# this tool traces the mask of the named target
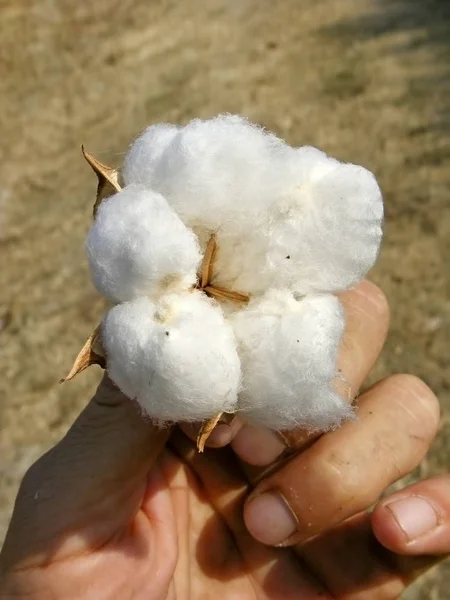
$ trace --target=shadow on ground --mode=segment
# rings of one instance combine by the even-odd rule
[[[424,89],[429,89],[435,86],[446,87],[450,92],[450,0],[376,0],[371,11],[364,14],[359,14],[354,18],[347,18],[323,29],[324,33],[332,35],[340,39],[346,39],[352,43],[379,39],[401,33],[407,34],[407,38],[399,37],[398,43],[389,46],[389,52],[412,53],[423,47],[430,51],[432,60],[427,71],[415,77],[411,84],[411,93],[418,94]],[[450,132],[450,106],[443,107],[429,124],[430,128],[444,129]]]

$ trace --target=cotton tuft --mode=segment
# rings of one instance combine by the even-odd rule
[[[263,212],[272,201],[282,179],[278,176],[275,162],[288,150],[287,145],[274,135],[238,116],[221,115],[215,118],[204,121],[196,119],[176,131],[172,130],[168,133],[167,125],[156,126],[146,131],[131,147],[125,161],[123,175],[125,183],[143,183],[164,195],[186,224],[194,228],[206,228],[212,231],[224,226],[230,231],[240,229],[247,224],[250,216]],[[158,148],[162,137],[163,147]]]
[[[102,325],[102,339],[106,353],[109,375],[119,388],[129,397],[137,400],[145,412],[158,422],[196,421],[210,418],[220,412],[235,412],[237,397],[240,386],[241,370],[232,328],[225,320],[219,306],[199,292],[179,294],[169,295],[156,302],[141,298],[115,306],[107,315]]]
[[[104,318],[101,331],[109,376],[126,395],[137,400],[145,413],[157,422],[204,421],[222,412],[237,413],[246,421],[278,430],[301,429],[321,431],[333,428],[354,415],[351,406],[336,393],[337,356],[345,328],[345,313],[335,293],[348,289],[362,280],[377,260],[382,237],[383,199],[375,177],[365,167],[344,163],[311,146],[293,148],[273,134],[239,116],[221,115],[207,120],[195,119],[186,125],[156,124],[149,127],[129,146],[121,173],[125,188],[101,203],[86,243],[92,279],[99,292],[115,305]],[[213,239],[216,247],[211,264],[204,266],[205,254],[211,251]]]
[[[150,183],[155,176],[152,169],[158,164],[161,157],[166,148],[177,134],[180,128],[175,125],[169,124],[157,124],[149,127],[135,140],[125,157],[122,173],[125,183],[143,184],[156,190]]]
[[[345,327],[345,320],[343,310],[337,298],[331,295],[307,296],[298,301],[288,290],[270,290],[263,298],[250,303],[247,309],[236,313],[232,318],[233,328],[236,336],[243,369],[243,387],[239,401],[239,413],[251,423],[281,430],[296,426],[312,430],[325,430],[336,426],[352,414],[351,407],[331,388],[336,374],[336,363],[338,347]]]
[[[301,170],[309,149],[298,149],[291,165],[292,172],[289,176],[289,182],[273,210],[273,226],[270,234],[267,255],[267,263],[271,276],[271,285],[289,288],[299,293],[334,292],[348,289],[360,281],[375,263],[377,258],[382,236],[383,205],[381,193],[372,173],[360,166],[340,163],[336,160],[317,156],[309,162],[308,169]]]
[[[98,291],[112,302],[121,302],[144,296],[155,296],[164,292],[177,290],[182,291],[189,289],[196,281],[197,271],[201,256],[197,238],[183,223],[161,195],[139,185],[130,185],[101,204],[93,225],[87,237],[86,248],[93,281]]]

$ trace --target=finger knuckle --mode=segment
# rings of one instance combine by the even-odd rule
[[[402,416],[406,421],[411,429],[411,433],[416,433],[428,442],[436,433],[438,429],[440,421],[440,407],[439,402],[436,396],[428,386],[417,376],[407,374],[391,376],[389,384],[393,387],[395,401],[401,410]]]
[[[329,506],[340,506],[342,511],[347,506],[351,504],[354,510],[356,504],[363,508],[372,502],[373,498],[372,488],[367,483],[366,474],[360,469],[360,465],[356,462],[352,462],[346,455],[340,455],[337,451],[329,453],[322,458],[321,462],[322,480],[325,488],[324,492],[326,496],[333,500]]]

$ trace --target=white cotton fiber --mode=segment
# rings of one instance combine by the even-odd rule
[[[123,177],[126,183],[139,182],[163,194],[180,217],[199,237],[203,250],[211,233],[216,233],[218,245],[214,274],[215,285],[252,294],[261,294],[270,287],[289,288],[302,293],[328,292],[346,289],[361,279],[373,265],[377,257],[381,239],[381,227],[383,215],[381,194],[373,174],[361,167],[343,164],[312,147],[291,148],[275,136],[237,116],[222,115],[208,120],[195,119],[182,128],[165,124],[148,128],[132,145],[125,159]]]
[[[122,176],[126,184],[132,183],[137,184],[143,184],[156,190],[151,183],[154,178],[154,169],[159,164],[159,160],[166,148],[172,141],[179,131],[179,127],[175,125],[163,123],[150,126],[141,134],[135,139],[124,159],[124,164],[122,170]]]
[[[221,411],[234,412],[240,384],[240,362],[231,325],[225,321],[220,308],[203,294],[195,292],[166,296],[155,303],[143,298],[116,306],[107,315],[102,325],[102,340],[106,351],[108,372],[111,378],[126,395],[137,400],[147,415],[159,422],[200,421],[212,417]]]
[[[138,400],[144,411],[157,422],[202,421],[223,412],[238,412],[246,421],[282,431],[299,427],[309,430],[331,429],[353,415],[352,409],[335,391],[337,353],[346,323],[343,308],[332,293],[350,288],[364,277],[377,258],[382,234],[383,206],[380,190],[372,173],[360,166],[344,164],[309,146],[294,148],[240,116],[222,115],[206,120],[196,119],[184,126],[162,124],[149,126],[131,145],[122,168],[123,190],[101,203],[86,244],[92,277],[97,289],[116,305],[102,323],[102,340],[106,351],[108,374],[127,396]],[[202,258],[213,234],[217,248],[208,270],[203,269]],[[206,283],[200,284],[202,271],[209,274]],[[205,293],[221,298],[220,303],[209,299]]]
[[[344,164],[317,154],[312,161],[311,149],[298,149],[290,167],[289,182],[278,201],[273,205],[271,226],[266,239],[267,243],[266,264],[260,267],[262,272],[268,274],[267,283],[277,287],[287,287],[301,294],[339,291],[351,287],[363,278],[376,261],[382,237],[383,206],[381,193],[373,174],[362,167],[350,164]]]
[[[239,398],[238,409],[243,418],[252,423],[280,430],[289,429],[297,426],[310,430],[324,430],[336,426],[352,414],[351,407],[333,391],[331,386],[336,374],[336,360],[338,348],[345,326],[344,312],[337,298],[331,295],[308,296],[298,301],[288,290],[270,290],[262,299],[251,302],[248,308],[233,315],[232,321],[241,360],[243,375],[243,389]]]
[[[260,181],[270,193],[272,201],[266,203],[264,211],[258,212],[250,203],[230,224],[224,221],[216,233],[218,246],[213,279],[217,286],[261,296],[269,287],[288,288],[301,294],[326,293],[347,289],[362,279],[375,262],[378,255],[382,234],[383,207],[381,193],[373,175],[362,167],[342,163],[311,147],[286,150],[279,154],[265,174],[260,176]],[[273,169],[277,169],[277,179],[271,179]]]
[[[103,202],[100,206],[93,225],[88,235],[86,246],[92,277],[96,288],[107,298],[113,302],[120,302],[147,295],[152,296],[171,291],[189,289],[196,281],[196,274],[201,257],[197,239],[193,232],[187,228],[161,195],[138,185],[131,185]]]
[[[144,133],[142,137],[137,139],[129,151],[124,163],[123,176],[125,183],[140,182],[163,194],[185,223],[192,227],[214,231],[221,227],[229,232],[247,228],[249,222],[255,226],[255,216],[266,208],[273,200],[280,185],[280,173],[276,163],[288,148],[283,141],[241,117],[228,115],[222,115],[208,120],[195,119],[175,133],[167,133],[167,125],[162,125],[161,135]],[[160,142],[160,137],[164,139],[162,151],[155,148]]]

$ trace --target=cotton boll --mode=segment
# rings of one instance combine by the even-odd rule
[[[135,139],[128,152],[125,157],[122,173],[122,177],[125,184],[136,183],[145,185],[151,188],[154,177],[154,169],[158,162],[162,154],[172,141],[179,131],[179,127],[172,124],[157,124],[146,128],[144,132]]]
[[[343,334],[345,323],[343,310],[337,298],[330,295],[307,296],[301,300],[296,300],[291,292],[284,290],[270,290],[262,299],[251,302],[247,309],[237,313],[231,317],[241,359],[243,378],[243,388],[239,398],[238,408],[244,419],[252,423],[280,430],[293,428],[297,426],[310,430],[324,430],[337,425],[352,414],[351,408],[332,390],[331,384],[336,374],[336,362],[339,343]]]
[[[196,119],[178,130],[161,152],[154,151],[154,145],[158,143],[157,137],[142,139],[139,143],[146,146],[146,161],[140,161],[138,166],[134,167],[135,155],[143,156],[143,152],[136,152],[132,147],[125,161],[124,178],[126,182],[145,181],[147,185],[163,194],[185,223],[194,228],[203,228],[212,231],[232,228],[234,232],[247,228],[251,214],[251,223],[255,226],[255,219],[272,201],[280,185],[280,173],[276,163],[279,158],[288,148],[284,142],[241,117],[228,115],[222,115],[209,120]]]
[[[224,320],[220,307],[199,291],[185,294],[169,295],[155,302],[142,298],[116,306],[107,315],[102,325],[102,340],[106,351],[109,376],[129,398],[135,398],[150,417],[159,422],[200,421],[211,417],[222,411],[234,412],[240,384],[240,363],[231,326]]]
[[[93,281],[98,291],[113,302],[125,301],[144,295],[150,296],[170,290],[186,290],[195,283],[197,271],[201,256],[197,238],[183,223],[161,195],[138,185],[130,185],[101,204],[92,227],[87,238],[86,248]]]
[[[298,179],[292,179],[272,211],[272,224],[267,237],[268,245],[265,264],[260,264],[257,268],[268,275],[272,286],[289,288],[301,294],[320,292],[329,292],[347,289],[361,280],[376,261],[382,237],[383,206],[381,193],[373,174],[362,167],[350,164],[341,164],[334,160],[317,156],[318,160],[315,166],[310,164],[311,178],[305,177],[304,154],[299,154]]]

